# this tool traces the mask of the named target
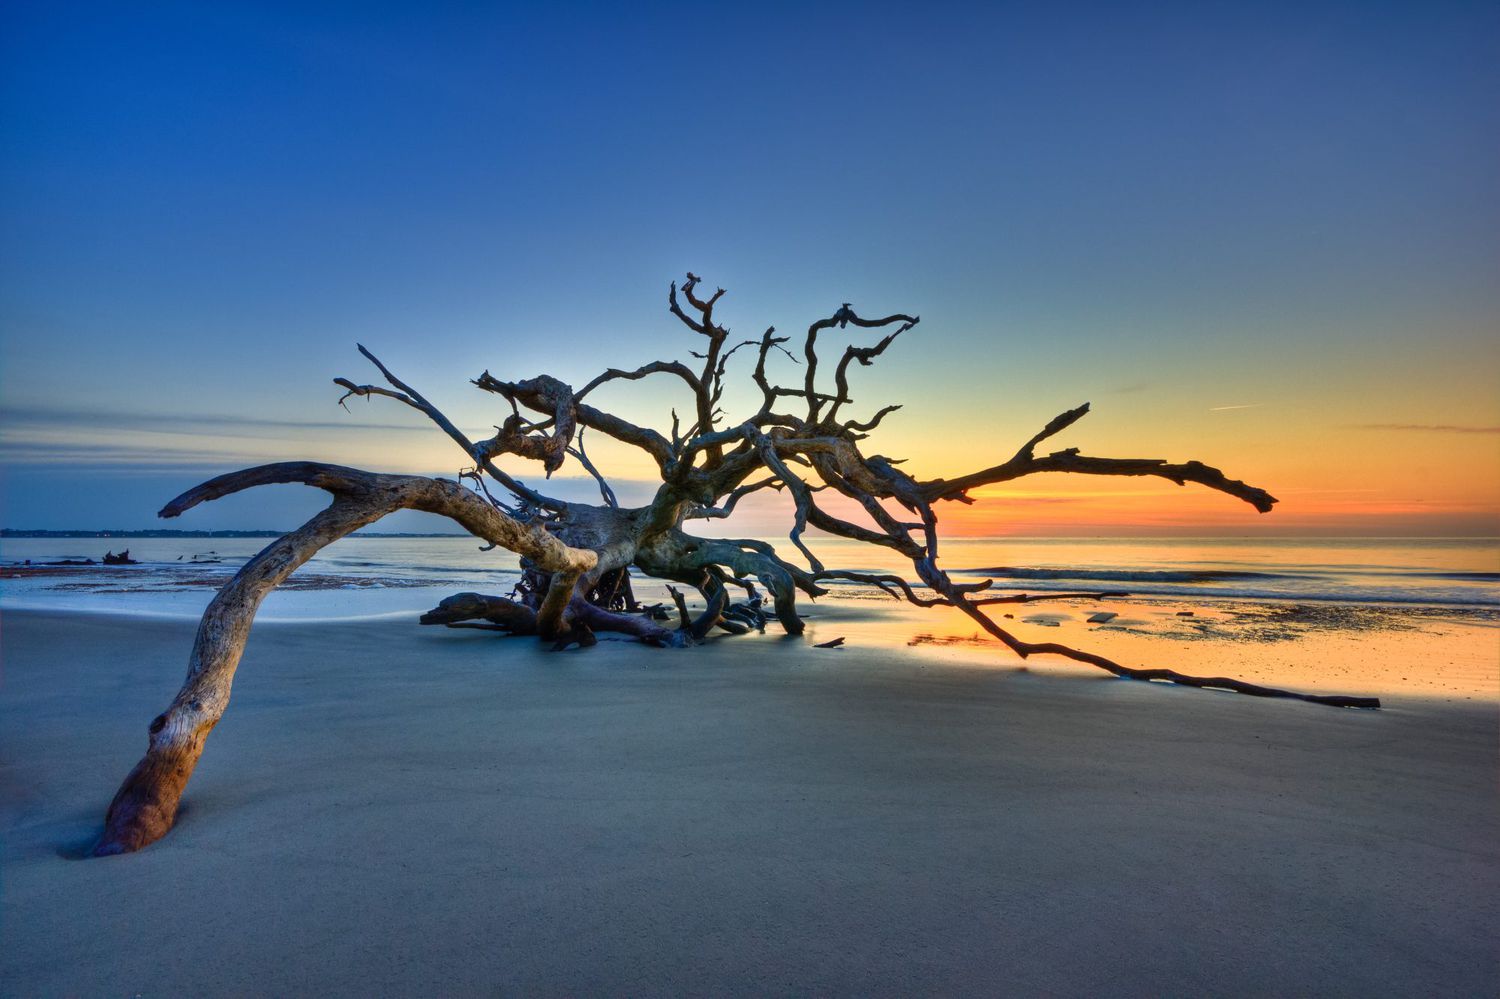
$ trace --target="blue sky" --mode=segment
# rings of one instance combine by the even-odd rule
[[[362,341],[476,431],[503,416],[465,381],[485,369],[519,378],[546,370],[578,385],[608,365],[631,366],[693,347],[664,311],[665,284],[690,269],[729,289],[723,315],[737,330],[794,329],[850,300],[863,310],[920,312],[920,335],[860,380],[871,403],[908,402],[882,453],[921,453],[934,474],[990,464],[976,444],[1005,452],[1058,412],[1088,398],[1097,411],[1079,442],[1099,452],[1203,458],[1273,487],[1324,495],[1306,508],[1386,533],[1412,503],[1436,503],[1417,532],[1476,532],[1496,523],[1500,412],[1500,210],[1500,9],[1493,4],[530,5],[8,4],[0,65],[6,141],[0,155],[0,456],[6,470],[1,522],[10,527],[145,527],[168,496],[206,475],[259,461],[303,457],[451,475],[462,458],[409,414],[371,406],[339,411],[332,376],[369,377],[353,347]],[[285,527],[321,500],[289,490],[169,526]],[[639,386],[612,397],[627,412],[661,423],[662,389]],[[1369,509],[1327,504],[1337,489],[1367,490]],[[622,478],[645,472],[620,455]]]

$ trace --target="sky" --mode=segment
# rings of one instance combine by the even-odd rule
[[[170,524],[153,518],[165,500],[205,477],[268,460],[317,459],[388,471],[454,475],[465,459],[442,434],[399,405],[338,400],[332,377],[376,378],[354,347],[362,342],[478,437],[506,413],[468,379],[552,374],[578,387],[606,368],[682,356],[698,344],[666,311],[667,284],[690,270],[727,291],[718,316],[736,332],[795,331],[850,301],[862,314],[919,313],[923,323],[854,381],[855,410],[904,403],[868,444],[920,476],[954,476],[1002,461],[1054,415],[1088,400],[1094,412],[1057,441],[1095,455],[1205,460],[1282,498],[1269,516],[1207,490],[1125,479],[1046,476],[979,491],[980,504],[940,511],[952,535],[1498,535],[1500,526],[1500,8],[1493,3],[875,4],[78,4],[19,0],[0,14],[0,525],[15,528],[292,528],[326,500],[316,491],[282,486],[212,504]],[[603,389],[592,401],[665,430],[676,385],[652,381]],[[600,439],[589,449],[627,498],[649,497],[651,466]],[[751,503],[733,530],[765,536],[789,527],[779,507]],[[728,401],[731,418],[756,408],[747,362]],[[569,466],[551,492],[587,498],[593,489]],[[447,529],[423,515],[400,514],[387,529]]]

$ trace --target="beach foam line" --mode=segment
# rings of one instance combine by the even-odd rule
[[[203,607],[178,609],[160,607],[134,607],[117,604],[94,603],[81,605],[47,601],[0,599],[0,613],[59,614],[82,617],[197,622],[202,618]],[[329,614],[311,609],[307,614],[288,614],[283,610],[262,611],[256,614],[255,624],[334,624],[414,619],[429,608],[424,606],[374,612],[357,612]],[[450,595],[445,588],[442,595]]]

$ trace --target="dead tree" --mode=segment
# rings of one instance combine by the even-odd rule
[[[773,620],[791,636],[804,631],[796,600],[824,595],[830,580],[865,584],[917,605],[955,607],[1020,657],[1056,655],[1122,676],[1347,707],[1376,708],[1378,699],[1293,692],[1222,677],[1194,677],[1166,669],[1136,669],[1058,643],[1025,641],[990,617],[991,606],[1104,594],[995,594],[993,580],[957,583],[939,565],[938,509],[945,502],[972,503],[971,490],[1044,472],[1150,477],[1217,490],[1268,513],[1277,501],[1270,494],[1196,461],[1087,456],[1074,447],[1038,454],[1039,446],[1068,429],[1090,411],[1087,403],[1053,418],[1005,461],[950,479],[918,479],[899,469],[900,460],[864,453],[862,443],[898,405],[887,405],[862,419],[849,415],[851,367],[870,365],[920,320],[904,313],[866,319],[847,304],[809,326],[795,356],[772,327],[756,338],[735,341],[714,316],[724,290],[701,296],[699,279],[691,274],[668,295],[668,310],[700,340],[694,363],[656,360],[632,370],[610,368],[578,390],[549,375],[507,382],[484,371],[472,384],[505,400],[511,411],[491,438],[475,441],[362,345],[358,350],[379,370],[383,385],[337,378],[343,397],[384,397],[424,413],[460,447],[471,466],[460,475],[470,483],[376,473],[307,462],[271,464],[218,477],[171,501],[160,514],[171,518],[206,500],[267,483],[302,482],[329,491],[333,503],[302,527],[272,543],[244,567],[211,601],[198,631],[187,680],[171,706],[151,723],[149,751],[115,795],[96,854],[138,850],[167,833],[205,740],[228,703],[230,685],[257,607],[267,593],[322,547],[401,508],[449,516],[478,538],[521,555],[521,582],[509,597],[459,593],[425,615],[421,621],[539,637],[556,648],[593,644],[596,631],[616,632],[655,646],[692,646],[716,628],[739,635]],[[684,528],[692,520],[729,517],[742,498],[763,490],[782,491],[794,505],[789,540],[804,562],[798,565],[761,540],[699,538]],[[586,401],[601,385],[656,376],[680,381],[691,402],[685,429],[674,411],[668,433],[629,421]],[[660,483],[650,504],[625,507],[583,448],[586,431],[641,449],[658,468]],[[803,539],[808,529],[893,550],[911,562],[915,578],[826,567]],[[560,500],[526,484],[496,464],[504,455],[536,460],[548,477],[572,457],[600,486],[600,504]],[[679,623],[668,628],[660,608],[641,608],[630,589],[631,572],[696,589],[707,609],[693,618],[680,591],[672,588]],[[757,411],[731,423],[720,406],[730,361],[737,354],[754,364],[749,376],[762,395]],[[779,354],[802,366],[800,384],[779,385],[767,371]],[[821,491],[843,496],[864,512],[858,524],[817,499]],[[817,351],[834,335],[856,338],[822,359]],[[747,601],[731,603],[730,587],[745,591]],[[758,584],[770,597],[763,609]]]

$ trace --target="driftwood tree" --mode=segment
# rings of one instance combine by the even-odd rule
[[[325,510],[257,555],[216,595],[204,615],[191,656],[188,679],[168,709],[151,722],[149,751],[126,779],[110,807],[96,854],[128,853],[167,833],[207,736],[227,706],[231,682],[257,607],[267,593],[320,549],[400,508],[447,515],[477,537],[522,556],[521,582],[510,596],[458,594],[423,616],[422,623],[493,629],[507,634],[536,636],[556,648],[594,644],[596,631],[616,632],[655,646],[694,646],[716,629],[738,634],[773,622],[793,636],[803,632],[797,596],[822,596],[829,580],[866,584],[917,605],[955,607],[1020,657],[1057,655],[1122,676],[1348,707],[1378,708],[1377,699],[1291,692],[1223,677],[1194,677],[1166,669],[1136,669],[1058,643],[1025,641],[993,619],[989,607],[1114,593],[996,594],[992,580],[957,583],[939,565],[938,510],[943,503],[972,503],[971,490],[1043,472],[1150,477],[1217,490],[1267,513],[1277,501],[1270,494],[1199,462],[1087,456],[1074,447],[1038,454],[1040,446],[1088,414],[1088,403],[1056,416],[1002,462],[954,478],[918,479],[900,470],[898,460],[864,452],[863,442],[898,405],[887,405],[862,419],[851,415],[850,369],[870,364],[920,321],[914,316],[863,317],[847,304],[809,326],[794,355],[773,327],[754,339],[734,340],[714,314],[724,290],[701,295],[699,278],[691,274],[668,294],[669,311],[699,340],[693,363],[656,360],[632,370],[608,369],[578,390],[548,375],[506,382],[485,371],[472,384],[503,399],[511,411],[490,439],[472,441],[447,416],[361,345],[360,352],[379,370],[383,385],[336,379],[348,397],[382,397],[423,412],[457,444],[473,467],[460,474],[469,484],[302,462],[267,465],[219,476],[170,502],[160,515],[173,518],[201,502],[263,484],[301,482],[327,490],[334,498]],[[761,540],[700,538],[684,528],[692,520],[729,517],[742,498],[762,490],[782,490],[795,506],[789,540],[804,562],[798,565]],[[681,381],[692,404],[684,428],[675,411],[667,434],[590,405],[589,396],[606,383],[655,376]],[[646,506],[624,507],[583,448],[589,431],[644,451],[659,471],[660,485]],[[911,562],[915,579],[826,567],[803,539],[808,528],[895,551]],[[496,463],[506,455],[539,461],[548,477],[572,457],[599,483],[600,504],[559,500],[516,479]],[[706,608],[693,618],[680,591],[673,588],[678,621],[669,627],[658,609],[639,606],[630,587],[631,572],[696,589]],[[727,373],[737,354],[761,395],[758,410],[731,423],[721,408]],[[854,523],[818,499],[820,491],[840,495],[864,510],[866,523]],[[773,382],[767,367],[780,354],[801,366],[800,384]],[[856,340],[820,357],[832,336]]]

